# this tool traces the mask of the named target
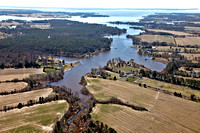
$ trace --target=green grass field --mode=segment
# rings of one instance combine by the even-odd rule
[[[120,70],[124,72],[130,72],[131,70],[134,71],[138,71],[139,69],[140,68],[129,67],[131,66],[127,66],[123,67],[120,67],[115,69],[119,71]]]
[[[62,100],[58,101],[56,101],[44,104],[35,105],[30,107],[25,107],[21,109],[16,109],[9,111],[0,113],[0,132],[6,132],[17,133],[15,132],[24,133],[34,133],[47,132],[51,132],[52,130],[52,124],[64,114],[64,111],[68,109],[68,104],[66,101]]]

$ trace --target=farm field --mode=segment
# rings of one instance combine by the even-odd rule
[[[32,91],[21,93],[14,94],[8,95],[0,96],[0,108],[3,108],[5,106],[18,105],[18,103],[27,103],[27,101],[32,100],[39,100],[39,97],[46,97],[53,91],[52,88],[46,88],[48,89],[43,89]]]
[[[178,132],[196,132],[200,131],[199,123],[200,121],[200,112],[198,111],[200,107],[199,103],[195,103],[191,101],[160,93],[159,93],[157,101],[155,103],[154,108],[150,111],[146,112],[136,111],[128,107],[112,104],[97,104],[95,108],[93,108],[93,112],[91,114],[94,119],[104,122],[104,123],[113,128],[120,133],[127,132],[171,132],[169,133]]]
[[[140,38],[142,42],[150,42],[148,43],[157,42],[165,42],[169,44],[175,44],[174,40],[172,36],[164,35],[166,36],[160,35],[141,35],[139,36],[135,36],[139,38]]]
[[[60,118],[64,113],[64,111],[68,109],[68,103],[64,100],[58,100],[60,101],[55,101],[48,103],[36,105],[29,107],[25,107],[21,109],[15,109],[10,111],[4,112],[0,112],[0,132],[19,133],[23,133],[27,132],[31,133],[52,132],[52,127],[54,122]]]
[[[17,83],[11,82],[7,82],[9,83],[0,83],[0,92],[6,92],[4,91],[9,92],[16,90],[20,90],[24,88],[28,85],[26,82],[15,82]]]
[[[101,100],[106,100],[110,98],[111,97],[116,97],[126,102],[127,101],[135,105],[142,106],[146,107],[147,109],[151,109],[155,101],[158,92],[148,89],[138,86],[140,85],[133,84],[126,82],[117,80],[117,81],[101,79],[89,78],[87,78],[90,82],[87,87],[88,87],[89,91],[94,95],[96,99]],[[144,94],[145,96],[145,97],[143,96]]]
[[[193,27],[185,26],[185,30],[191,32],[200,33],[200,27]]]
[[[18,78],[20,80],[24,78],[29,77],[30,74],[38,74],[43,73],[43,69],[28,68],[24,68],[20,69],[8,68],[10,69],[4,69],[2,70],[1,68],[0,73],[0,81],[12,80],[16,78]]]
[[[200,91],[193,89],[190,88],[185,86],[181,86],[173,84],[160,81],[144,77],[137,82],[148,85],[154,87],[158,88],[162,90],[167,90],[171,92],[176,92],[180,93],[189,97],[192,95],[190,94],[194,94],[199,97],[200,97]]]
[[[189,52],[189,51],[194,52],[198,52],[199,54],[200,50],[199,48],[187,48],[177,47],[163,46],[156,46],[156,50],[164,52],[175,51],[177,50],[179,52],[183,52],[184,54],[185,50]]]
[[[195,45],[200,46],[200,37],[186,37],[184,38],[175,38],[176,42],[177,45],[184,46],[188,45],[193,46],[197,46]]]
[[[194,35],[186,32],[176,31],[170,30],[166,30],[152,29],[148,29],[146,30],[157,32],[163,32],[170,33],[174,35],[180,35],[178,36],[186,35],[184,36],[192,35]]]
[[[91,116],[95,119],[103,122],[109,126],[113,128],[120,133],[127,132],[199,132],[200,130],[199,124],[200,120],[200,112],[198,111],[200,108],[200,104],[187,100],[155,91],[128,83],[128,82],[98,79],[93,82],[91,77],[89,80],[91,81],[88,86],[90,93],[94,94],[95,98],[100,99],[110,96],[114,96],[128,102],[146,107],[150,111],[137,111],[132,109],[128,107],[123,106],[114,104],[97,104],[93,109]],[[96,90],[90,87],[92,85],[98,86],[100,90]],[[106,87],[105,84],[109,84]],[[101,95],[101,98],[98,96]]]

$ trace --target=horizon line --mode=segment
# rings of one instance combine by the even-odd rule
[[[90,7],[51,7],[53,6],[48,7],[44,7],[30,6],[0,6],[1,7],[9,7],[14,8],[12,7],[19,8],[59,8],[74,9],[82,9],[93,10],[97,9],[95,10],[102,9],[100,10],[105,9],[107,10],[108,9],[114,10],[117,9],[122,9],[137,10],[199,10],[200,8],[145,8],[141,7],[137,8],[114,8],[110,7],[112,8],[102,7],[96,7],[98,8]]]

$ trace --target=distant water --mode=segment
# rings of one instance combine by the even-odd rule
[[[57,57],[57,58],[66,60],[64,61],[67,62],[71,62],[80,61],[82,64],[73,68],[69,71],[65,72],[64,79],[59,81],[60,82],[54,82],[50,84],[53,85],[57,85],[59,86],[64,85],[70,88],[75,92],[78,92],[82,99],[82,103],[85,103],[85,101],[88,97],[81,94],[80,90],[82,87],[79,83],[82,76],[91,71],[92,68],[97,68],[105,66],[108,60],[119,57],[124,60],[128,60],[133,59],[136,63],[141,64],[148,68],[159,72],[163,70],[164,69],[166,65],[162,63],[150,60],[153,58],[146,56],[137,54],[138,50],[138,49],[132,48],[130,47],[133,46],[131,39],[127,39],[126,36],[128,34],[132,35],[136,35],[144,31],[129,28],[129,25],[116,25],[107,23],[107,22],[112,21],[130,21],[135,22],[140,20],[141,18],[150,14],[159,13],[164,13],[181,12],[188,13],[186,12],[195,13],[200,13],[200,11],[198,10],[76,10],[61,8],[32,8],[32,9],[44,11],[49,11],[82,12],[93,12],[98,13],[104,15],[108,15],[111,17],[90,17],[86,18],[74,17],[68,19],[71,20],[90,23],[92,23],[105,24],[109,26],[117,27],[122,29],[123,28],[127,29],[127,33],[123,34],[119,36],[118,35],[112,36],[108,36],[109,38],[113,38],[113,41],[111,45],[111,50],[106,52],[103,52],[96,56],[88,58],[79,59],[75,58],[63,57]],[[0,20],[11,19],[15,18],[13,19],[32,20],[42,20],[37,18],[16,17],[12,17],[0,16]],[[53,18],[48,18],[51,19]]]
[[[90,12],[97,13],[103,15],[108,15],[111,17],[107,18],[95,18],[91,17],[87,18],[74,17],[70,20],[77,20],[82,22],[95,23],[99,23],[104,24],[109,21],[137,21],[140,19],[144,16],[146,16],[150,14],[159,13],[200,13],[200,9],[194,10],[175,10],[157,9],[153,10],[135,9],[111,9],[113,8],[108,9],[104,8],[105,9],[89,9],[79,8],[81,9],[75,8],[62,8],[44,7],[0,7],[0,9],[11,9],[9,8],[16,9],[27,9],[44,11],[55,12]],[[29,20],[41,20],[44,18],[33,18],[19,17],[18,19]],[[6,18],[1,18],[1,16],[0,15],[0,20],[4,19],[8,19]],[[12,19],[17,19],[17,18],[16,17],[12,17]],[[51,17],[50,19],[52,19]]]

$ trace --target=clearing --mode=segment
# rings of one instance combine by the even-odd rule
[[[51,88],[46,88],[48,89],[43,89],[32,91],[21,93],[14,94],[8,95],[0,96],[0,108],[3,108],[5,106],[9,106],[18,105],[18,103],[27,103],[27,101],[32,100],[39,100],[39,97],[46,97],[54,90]]]
[[[18,132],[23,133],[32,132],[36,133],[47,132],[52,132],[52,127],[54,122],[60,118],[64,113],[64,111],[68,109],[68,103],[64,100],[58,100],[60,101],[55,101],[48,103],[35,105],[30,107],[25,107],[21,109],[16,109],[9,111],[0,113],[0,132],[5,132],[14,133]]]
[[[4,91],[9,92],[16,90],[20,90],[24,88],[28,85],[26,82],[15,82],[17,83],[11,82],[7,82],[9,83],[0,83],[0,92],[6,92]]]
[[[18,69],[11,68],[7,69],[1,69],[0,72],[0,81],[12,80],[16,78],[19,78],[17,79],[22,80],[24,78],[29,77],[30,74],[39,74],[43,73],[43,69],[39,68],[41,69],[31,68],[26,68]]]

